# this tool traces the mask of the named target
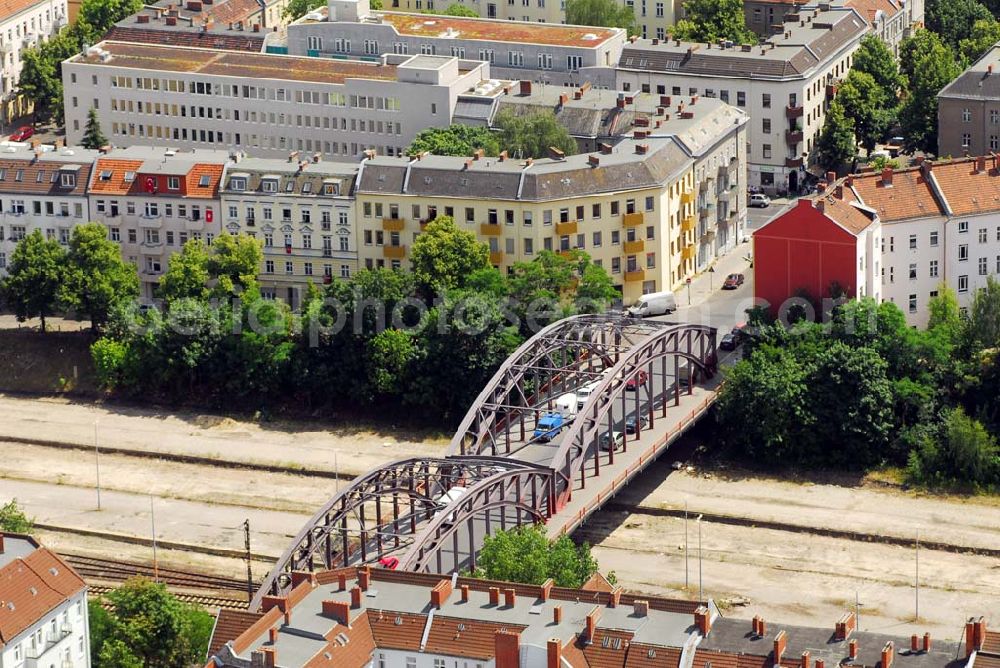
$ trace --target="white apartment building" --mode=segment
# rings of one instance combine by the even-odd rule
[[[852,63],[852,55],[868,28],[863,18],[851,8],[800,10],[795,19],[785,24],[786,31],[752,47],[726,43],[722,45],[653,40],[635,40],[624,47],[617,72],[617,86],[619,90],[669,96],[673,105],[682,96],[717,97],[746,111],[750,118],[747,154],[749,185],[759,187],[768,192],[795,192],[801,186],[830,101],[835,93],[835,83],[845,76]]]
[[[155,289],[171,255],[179,251],[188,240],[202,238],[209,244],[220,231],[218,190],[229,156],[227,152],[207,150],[182,150],[135,146],[113,150],[95,160],[88,189],[91,219],[106,225],[110,239],[120,245],[123,258],[137,267],[141,283],[141,298],[148,301],[155,297]]]
[[[0,100],[2,104],[0,119],[5,124],[31,112],[31,103],[17,93],[20,73],[23,65],[22,54],[25,48],[37,46],[59,32],[67,23],[67,0],[14,0],[3,5],[0,17],[0,56],[2,63],[0,70]]]
[[[17,242],[36,230],[41,230],[47,238],[68,244],[72,226],[88,222],[89,210],[86,192],[92,164],[98,152],[77,147],[70,149],[61,147],[8,143],[0,146],[0,275],[5,273]]]
[[[490,65],[446,56],[414,55],[394,66],[375,56],[377,63],[257,54],[208,49],[105,41],[63,63],[67,137],[70,144],[78,143],[83,135],[89,108],[96,108],[103,130],[114,145],[172,145],[180,148],[242,150],[264,157],[286,157],[291,150],[354,159],[370,148],[387,155],[399,155],[421,129],[449,125],[459,94],[481,88],[484,82],[497,89],[502,83],[490,80]]]
[[[90,668],[90,647],[86,584],[58,555],[41,546],[30,536],[0,533],[0,588],[3,592],[3,611],[0,615],[0,667],[9,668]]]
[[[310,13],[288,27],[287,50],[292,55],[332,58],[376,58],[382,54],[409,55],[417,54],[447,56],[488,62],[493,76],[501,79],[526,80],[562,86],[579,86],[586,82],[598,87],[615,86],[614,68],[626,38],[624,29],[505,21],[501,20],[376,11],[370,9],[368,0],[328,0],[328,6]]]
[[[244,233],[261,240],[264,247],[264,259],[260,274],[261,291],[265,297],[282,299],[294,308],[300,306],[305,288],[309,283],[326,284],[337,278],[348,279],[357,270],[357,256],[353,186],[359,170],[359,163],[338,163],[322,161],[318,155],[299,160],[297,155],[285,160],[238,157],[236,162],[227,169],[220,192],[224,229],[232,234]]]

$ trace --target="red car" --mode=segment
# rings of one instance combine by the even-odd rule
[[[395,570],[399,564],[399,559],[393,556],[384,557],[379,560],[380,567],[391,570]]]
[[[744,283],[744,274],[735,273],[727,276],[723,286],[723,290],[732,290],[736,289]]]
[[[24,141],[30,138],[34,135],[34,129],[30,126],[23,126],[10,135],[10,141]]]
[[[626,386],[626,390],[635,391],[641,385],[645,385],[648,379],[647,372],[643,370],[639,370],[635,375],[628,379]]]

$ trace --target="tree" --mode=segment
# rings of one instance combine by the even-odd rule
[[[143,668],[143,663],[141,659],[134,654],[122,640],[110,638],[103,643],[99,653],[96,665],[102,668]]]
[[[831,103],[827,112],[823,128],[817,141],[817,152],[820,163],[827,169],[833,169],[852,160],[857,153],[853,120],[847,117],[842,104],[836,99]]]
[[[852,69],[839,88],[835,99],[841,104],[845,115],[853,121],[855,137],[865,148],[870,153],[885,133],[891,120],[891,112],[887,110],[891,103],[884,95],[883,90],[871,75]]]
[[[88,112],[88,117],[85,129],[84,135],[81,140],[81,145],[89,149],[98,149],[108,144],[108,140],[103,134],[97,114],[96,109],[92,106]]]
[[[66,254],[57,241],[47,239],[37,229],[16,244],[8,270],[8,275],[0,280],[0,293],[8,305],[12,307],[19,322],[35,317],[39,317],[43,333],[46,329],[46,317],[53,312],[57,303],[59,289],[63,274]]]
[[[929,54],[938,46],[943,44],[940,38],[936,33],[926,29],[918,29],[909,37],[905,38],[900,42],[899,51],[899,62],[900,72],[908,86],[913,79],[917,60]]]
[[[458,156],[472,156],[476,149],[483,149],[487,156],[497,156],[500,150],[499,136],[485,127],[471,126],[460,124],[453,124],[444,128],[427,128],[418,133],[406,151],[407,155],[415,155],[425,152],[429,152],[435,155]]]
[[[912,72],[909,78],[909,93],[900,113],[900,122],[906,141],[907,148],[933,153],[937,153],[937,93],[960,73],[961,69],[955,62],[949,49],[932,33],[930,38],[920,37],[930,31],[922,30],[917,35],[921,40],[913,50],[917,60],[911,64]]]
[[[18,92],[33,103],[33,116],[36,123],[42,120],[47,120],[58,105],[62,95],[62,85],[56,74],[56,64],[50,59],[46,57],[41,48],[37,47],[30,47],[21,52],[22,69],[18,79]]]
[[[1000,41],[1000,22],[990,19],[976,20],[968,37],[959,41],[958,52],[964,66],[967,66],[977,60],[995,44]]]
[[[625,28],[630,34],[637,34],[634,10],[628,6],[618,4],[615,0],[567,0],[565,9],[566,15],[566,23],[573,25]]]
[[[969,313],[968,332],[970,347],[974,350],[997,347],[1000,343],[1000,282],[992,275],[987,277],[986,286],[976,291]]]
[[[16,499],[12,499],[0,507],[0,531],[5,532],[21,534],[30,534],[33,528],[33,520],[29,518],[19,506]]]
[[[957,296],[954,290],[943,282],[937,289],[937,295],[931,298],[928,303],[929,319],[927,327],[928,331],[941,333],[954,345],[959,344],[964,327]]]
[[[462,287],[470,275],[489,266],[489,247],[478,240],[474,233],[460,229],[450,217],[440,216],[428,224],[425,230],[413,243],[411,254],[412,271],[417,284],[427,297],[438,291]]]
[[[109,240],[104,226],[97,223],[88,223],[74,228],[70,240],[64,279],[59,291],[60,300],[65,306],[78,314],[89,318],[95,331],[107,322],[110,313],[116,306],[139,296],[139,283],[135,266],[122,260],[118,246]]]
[[[560,125],[551,111],[534,113],[519,117],[508,110],[504,110],[498,114],[495,123],[501,134],[500,144],[512,157],[527,157],[540,158],[548,156],[550,146],[558,149],[568,156],[577,152],[577,143],[564,127]]]
[[[1000,450],[995,437],[990,434],[980,422],[966,415],[962,408],[950,409],[945,416],[939,435],[929,435],[910,454],[907,471],[913,481],[925,484],[957,484],[963,487],[981,488],[997,485],[1000,481]]]
[[[869,34],[862,39],[853,57],[852,72],[862,72],[871,76],[882,90],[883,98],[887,105],[894,105],[905,84],[905,79],[900,73],[896,58],[884,41],[874,34]]]
[[[458,3],[453,3],[447,7],[443,13],[444,15],[462,17],[479,18],[479,14],[474,9]]]
[[[678,39],[702,42],[717,42],[721,40],[729,40],[739,43],[757,43],[757,36],[746,26],[742,0],[685,0],[684,7],[685,18],[677,23],[670,32]]]
[[[993,19],[989,9],[977,0],[928,0],[925,7],[926,28],[937,34],[946,45],[954,52],[958,52],[961,41],[970,37],[976,22],[982,20],[989,21]]]
[[[208,266],[208,248],[201,239],[192,239],[185,243],[180,253],[174,254],[170,259],[167,270],[161,278],[157,291],[159,297],[169,303],[184,298],[206,299],[209,293],[208,284],[209,277]]]
[[[208,258],[207,268],[210,276],[216,283],[212,294],[218,298],[230,298],[237,295],[249,296],[248,293],[256,293],[258,286],[258,275],[263,259],[263,243],[259,240],[246,234],[236,235],[222,233],[213,240]]]
[[[143,6],[142,0],[82,0],[74,29],[80,44],[95,44],[119,21],[138,12]]]
[[[597,571],[598,565],[591,555],[589,545],[585,543],[577,547],[566,534],[550,543],[541,527],[532,525],[495,533],[485,538],[477,560],[478,570],[475,576],[489,579],[539,585],[552,577],[556,586],[578,588]]]

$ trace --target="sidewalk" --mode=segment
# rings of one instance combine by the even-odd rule
[[[747,241],[739,243],[728,253],[715,259],[708,267],[691,279],[691,283],[687,286],[683,286],[675,291],[676,302],[679,309],[687,307],[699,307],[712,297],[719,294],[726,277],[732,273],[743,273],[746,279],[744,287],[752,284],[752,280],[750,265],[751,243]]]

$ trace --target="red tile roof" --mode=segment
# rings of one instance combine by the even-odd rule
[[[261,5],[255,0],[228,0],[220,4],[208,5],[203,6],[209,16],[210,16],[219,24],[228,26],[229,23],[245,22],[252,17],[262,13]]]
[[[222,608],[219,612],[214,627],[212,636],[208,650],[208,656],[214,656],[228,641],[233,641],[248,629],[262,617],[262,613],[228,609]]]
[[[51,195],[85,195],[91,169],[91,163],[66,163],[54,161],[14,159],[0,159],[0,192],[5,192],[21,194],[27,193]],[[61,184],[61,179],[57,176],[63,166],[76,167],[76,185],[72,188],[64,188]]]
[[[402,612],[382,611],[371,611],[367,614],[375,644],[381,648],[414,651],[419,651],[421,639],[426,622],[426,615]]]
[[[933,163],[932,172],[954,216],[963,216],[1000,211],[1000,172],[991,158],[971,158],[942,163]],[[976,165],[981,159],[983,164]]]
[[[196,163],[186,176],[186,186],[185,193],[188,198],[214,198],[217,194],[219,185],[222,177],[224,167],[222,164],[200,163]],[[201,185],[201,176],[209,176],[208,181],[206,185]]]
[[[0,570],[0,623],[0,648],[16,636],[35,624],[49,612],[86,588],[84,581],[59,557],[44,547],[40,547],[26,557],[13,560]]]
[[[943,210],[934,194],[932,185],[927,181],[918,168],[895,170],[892,176],[892,184],[887,188],[881,173],[866,173],[853,176],[853,189],[867,206],[876,210],[881,221],[887,222],[943,215]]]
[[[95,163],[93,181],[90,187],[90,193],[102,193],[114,195],[127,195],[135,182],[129,183],[125,181],[125,172],[137,172],[142,166],[143,160],[126,160],[107,158],[101,158]],[[110,178],[104,179],[101,175],[110,171]]]
[[[262,52],[264,42],[263,36],[221,34],[210,31],[194,30],[160,29],[145,27],[113,26],[104,37],[109,40],[144,43],[178,47],[184,46],[256,53]]]
[[[678,668],[681,655],[681,648],[670,648],[642,643],[631,643],[628,652],[624,668]]]
[[[350,668],[356,666],[364,666],[368,664],[375,646],[368,615],[362,614],[353,619],[349,628],[337,623],[325,636],[329,642],[322,650],[304,664],[302,668]]]
[[[510,624],[503,624],[484,621],[435,616],[425,647],[425,652],[479,659],[487,661],[495,656],[495,636],[498,631],[504,630],[520,633],[526,626]]]
[[[881,11],[885,14],[886,18],[890,18],[900,11],[901,7],[891,0],[847,0],[846,4],[850,7],[856,10],[870,23],[874,23],[877,12]]]
[[[593,668],[621,668],[625,665],[629,644],[634,636],[632,632],[603,629],[599,628],[595,631],[593,642],[586,646],[583,651],[589,665]]]
[[[984,642],[983,651],[991,653],[1000,654],[1000,632],[992,631],[987,631]]]
[[[823,207],[823,215],[837,223],[853,235],[857,235],[866,229],[872,224],[873,220],[849,202],[835,197],[828,192],[815,198],[817,202],[822,201]]]
[[[143,172],[144,160],[124,159],[103,157],[96,160],[90,192],[113,195],[138,195],[145,194]],[[224,168],[223,164],[207,163],[195,163],[184,176],[185,188],[175,194],[198,199],[213,199],[217,194]],[[126,172],[132,172],[133,176],[130,182],[125,180]],[[205,186],[201,185],[202,176],[209,177]],[[156,172],[151,172],[151,175],[160,176]],[[108,178],[102,178],[107,173]]]
[[[596,572],[579,588],[583,590],[590,591],[612,592],[615,588],[601,573]]]
[[[41,4],[38,0],[2,0],[0,3],[0,20],[5,21],[17,14],[26,10],[33,6]]]

